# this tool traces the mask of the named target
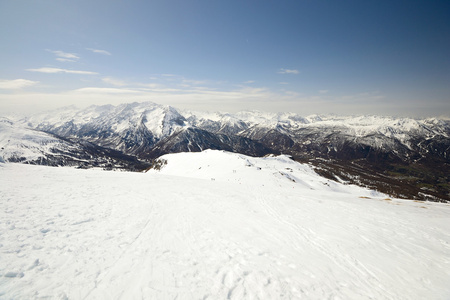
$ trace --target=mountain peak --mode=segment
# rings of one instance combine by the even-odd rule
[[[397,182],[396,193],[405,197],[414,197],[430,199],[448,199],[448,191],[444,183],[448,182],[450,152],[450,122],[435,118],[422,120],[409,118],[384,117],[371,115],[359,116],[312,115],[304,117],[294,113],[268,113],[257,111],[247,111],[235,113],[197,113],[178,110],[174,107],[147,102],[136,102],[128,104],[96,106],[80,109],[72,107],[38,115],[14,123],[2,122],[14,126],[30,127],[38,132],[52,133],[51,137],[75,144],[89,143],[90,147],[102,147],[141,159],[153,159],[164,154],[176,152],[194,152],[210,149],[223,150],[257,156],[273,153],[277,154],[282,153],[291,155],[299,160],[308,161],[326,171],[330,178],[343,177],[354,183],[372,186],[374,175],[383,185],[377,185],[381,190],[390,191],[390,186],[384,181]],[[62,148],[55,147],[61,153],[65,152]],[[52,156],[49,152],[44,151],[46,157]],[[23,137],[22,131],[18,130],[18,136]],[[367,172],[372,174],[367,178]],[[9,158],[3,155],[4,160]]]

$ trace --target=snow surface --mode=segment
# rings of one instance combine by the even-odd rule
[[[168,136],[175,132],[184,128],[195,127],[225,134],[241,134],[247,137],[258,131],[266,133],[269,129],[274,129],[300,142],[307,130],[314,133],[320,132],[339,133],[341,137],[350,136],[366,144],[379,149],[386,149],[391,147],[390,143],[401,143],[409,149],[416,147],[417,139],[450,138],[450,122],[433,118],[429,119],[418,119],[374,116],[367,115],[363,116],[312,115],[304,117],[294,113],[272,113],[256,111],[244,111],[233,114],[217,112],[199,112],[178,110],[172,107],[148,102],[139,103],[135,102],[117,105],[91,106],[84,109],[69,107],[20,119],[14,119],[17,124],[57,134],[66,137],[81,137],[88,132],[107,133],[112,139],[99,138],[103,146],[115,145],[115,150],[127,151],[125,140],[138,128],[148,130],[158,140]],[[91,141],[95,142],[95,138],[91,137]],[[296,137],[296,132],[301,134]]]
[[[39,127],[44,128],[48,126],[52,128],[63,127],[69,124],[81,128],[87,124],[94,125],[98,127],[105,127],[115,132],[123,132],[136,127],[144,120],[144,124],[153,134],[159,138],[168,135],[182,126],[177,124],[177,120],[182,117],[174,108],[149,102],[139,103],[135,102],[121,104],[116,106],[112,105],[107,105],[99,106],[93,105],[84,109],[78,109],[72,106],[62,108],[52,111],[37,114],[30,117],[17,120],[17,123],[29,126],[33,128]]]
[[[40,158],[44,159],[48,155],[53,155],[53,149],[57,149],[63,151],[67,151],[75,148],[75,146],[67,142],[46,133],[29,128],[15,125],[13,122],[5,119],[0,119],[0,156],[2,156],[4,160],[15,159],[21,159],[25,162],[37,160]]]
[[[298,164],[285,157],[254,158],[218,151],[205,151],[201,153],[186,153],[166,155],[167,164],[161,170],[144,173],[112,172],[0,163],[0,299],[301,299],[450,299],[450,205],[444,204],[392,199],[362,188],[330,182],[316,175],[309,166]]]

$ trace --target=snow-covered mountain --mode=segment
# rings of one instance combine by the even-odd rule
[[[450,295],[448,259],[450,255],[450,205],[442,203],[399,200],[370,190],[329,180],[317,175],[311,166],[298,163],[284,155],[256,158],[234,153],[207,150],[200,153],[167,154],[160,158],[161,168],[144,173],[132,172],[106,172],[98,170],[81,170],[17,164],[0,164],[0,299],[309,299],[347,299],[351,300],[386,299],[448,299]]]
[[[114,150],[147,162],[167,153],[201,151],[207,149],[225,150],[255,156],[284,153],[291,155],[297,160],[313,164],[321,174],[336,180],[340,179],[388,192],[400,197],[426,199],[450,199],[450,121],[437,119],[417,119],[374,116],[353,116],[349,117],[312,115],[304,117],[293,113],[270,113],[255,111],[247,111],[234,114],[183,111],[149,102],[117,105],[93,106],[83,109],[70,107],[18,120],[14,124],[28,127],[74,143],[87,142],[93,145]],[[7,153],[1,153],[6,161],[10,160]]]
[[[139,161],[134,157],[127,155],[117,151],[99,146],[82,139],[68,139],[38,130],[16,124],[12,121],[5,118],[0,118],[0,160],[10,162],[19,162],[29,164],[36,164],[54,166],[99,167],[109,169],[113,168],[117,169],[138,170],[149,166],[150,165]]]
[[[288,150],[295,144],[299,150],[310,151],[318,147],[329,156],[345,155],[344,146],[349,143],[385,152],[391,152],[402,160],[407,160],[417,152],[426,156],[429,152],[447,159],[449,155],[450,121],[431,119],[417,120],[413,119],[372,116],[343,117],[329,116],[312,116],[304,117],[291,113],[269,113],[250,111],[233,114],[225,113],[178,112],[175,108],[146,102],[119,105],[92,106],[81,110],[71,107],[33,116],[19,121],[33,128],[67,138],[82,138],[98,145],[118,150],[128,154],[139,155],[149,151],[159,140],[189,128],[201,129],[211,133],[229,136],[241,136],[260,142],[278,151]],[[444,145],[437,150],[436,142],[430,147],[429,140],[438,141]],[[278,143],[281,138],[282,144]],[[199,145],[198,149],[204,148]]]
[[[162,138],[171,134],[180,128],[186,126],[184,117],[179,114],[174,108],[148,103],[142,104],[136,103],[114,106],[110,105],[100,106],[92,106],[82,110],[77,110],[72,108],[36,115],[21,121],[31,127],[45,132],[49,132],[67,138],[81,138],[101,146],[121,151],[128,154],[138,155],[151,149],[156,142]]]

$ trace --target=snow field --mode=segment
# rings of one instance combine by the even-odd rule
[[[4,122],[0,122],[0,155],[6,159],[13,157],[14,158],[18,158],[23,157],[30,161],[45,157],[46,154],[51,154],[51,148],[55,147],[61,149],[66,149],[70,147],[69,144],[51,136],[51,135],[28,128],[15,127],[8,123]]]
[[[285,155],[260,158],[250,157],[245,155],[215,150],[203,150],[205,151],[195,153],[195,152],[171,154],[165,155],[159,158],[168,162],[160,171],[150,170],[149,173],[155,173],[192,178],[204,179],[249,185],[255,188],[263,187],[282,188],[298,188],[310,190],[319,190],[324,193],[334,192],[349,193],[358,193],[362,196],[372,196],[387,197],[384,195],[373,191],[350,185],[343,185],[319,176],[309,165],[297,163]]]
[[[168,164],[161,170],[144,173],[111,172],[0,163],[0,299],[230,299],[448,299],[450,295],[450,208],[448,204],[395,200],[360,188],[332,183],[314,174],[309,167],[295,163],[284,157],[259,159],[216,151],[206,151],[202,153],[167,155]]]

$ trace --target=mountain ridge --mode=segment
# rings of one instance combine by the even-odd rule
[[[398,197],[437,201],[450,200],[450,121],[436,118],[420,119],[373,116],[349,116],[313,115],[304,117],[293,113],[270,113],[254,111],[246,111],[233,114],[184,111],[150,102],[136,103],[116,105],[91,106],[82,110],[71,107],[11,121],[16,126],[37,130],[76,144],[82,141],[135,158],[145,164],[150,164],[161,155],[179,152],[195,152],[207,149],[224,150],[254,156],[263,156],[269,154],[289,154],[296,160],[314,165],[318,171],[330,178],[345,178],[349,183],[361,185],[390,193]],[[393,182],[396,191],[391,191],[388,184],[389,180]],[[1,155],[7,161],[11,160],[3,151]]]

